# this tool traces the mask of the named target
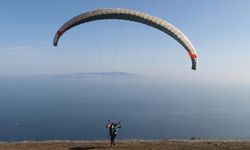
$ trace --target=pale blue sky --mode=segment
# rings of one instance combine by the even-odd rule
[[[0,10],[1,25],[0,32],[0,74],[39,74],[72,72],[115,71],[119,71],[153,75],[170,78],[177,76],[181,76],[182,81],[208,82],[239,83],[250,84],[250,46],[249,42],[250,28],[250,0],[191,0],[187,1],[181,0],[175,0],[171,1],[165,0],[144,1],[126,0],[107,0],[103,1],[97,0],[45,0],[41,1],[27,0],[24,1],[12,0],[1,1]],[[147,26],[131,22],[113,20],[93,22],[75,28],[65,34],[59,42],[59,46],[56,48],[52,46],[52,41],[55,33],[60,26],[73,17],[83,12],[104,7],[115,7],[133,9],[159,17],[166,20],[184,32],[196,48],[200,58],[200,63],[196,72],[191,70],[191,63],[184,49],[177,42],[158,30],[152,28]]]

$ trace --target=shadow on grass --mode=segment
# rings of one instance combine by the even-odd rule
[[[99,149],[104,149],[107,147],[100,147],[96,146],[90,147],[92,146],[88,147],[84,147],[76,146],[78,147],[73,147],[68,150],[86,150]]]

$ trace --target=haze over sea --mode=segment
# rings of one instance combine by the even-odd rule
[[[207,85],[192,84],[185,82],[174,83],[169,81],[165,82],[159,79],[155,79],[133,74],[118,72],[112,72],[110,73],[86,73],[55,75],[6,76],[2,75],[0,79],[0,97],[1,101],[0,110],[0,141],[41,140],[77,140],[81,139],[90,140],[108,139],[108,133],[104,126],[108,119],[115,121],[121,121],[123,126],[119,132],[118,139],[125,139],[136,138],[147,139],[180,139],[194,137],[198,137],[208,139],[229,139],[250,138],[250,119],[249,101],[250,93],[248,92],[249,86],[244,87],[235,85],[212,86],[207,83]]]

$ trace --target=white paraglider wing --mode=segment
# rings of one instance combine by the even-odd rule
[[[187,37],[178,29],[174,26],[166,21],[157,17],[144,13],[139,12],[134,10],[123,9],[117,8],[105,8],[103,9],[99,9],[81,14],[73,18],[67,22],[59,29],[55,35],[53,43],[54,46],[57,46],[59,40],[62,35],[68,30],[76,26],[87,22],[106,19],[116,19],[127,20],[136,22],[144,24],[155,28],[167,34],[173,38],[183,46],[186,50],[187,51],[192,62],[192,70],[196,70],[198,62],[198,57],[196,51],[194,47]]]

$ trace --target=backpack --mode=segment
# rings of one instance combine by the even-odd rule
[[[112,124],[110,128],[110,133],[113,135],[117,135],[117,125],[116,124]]]

